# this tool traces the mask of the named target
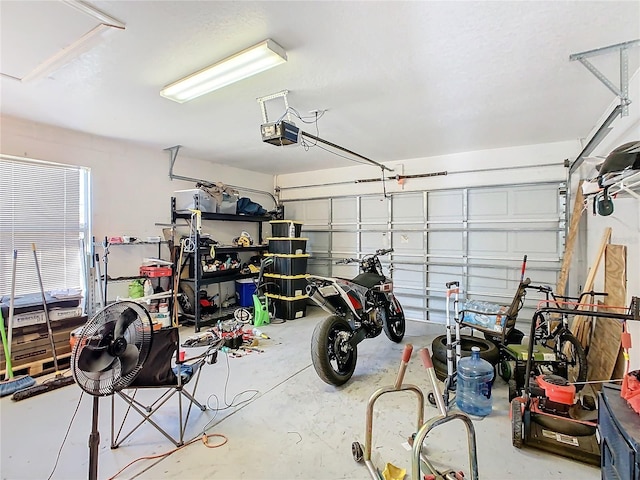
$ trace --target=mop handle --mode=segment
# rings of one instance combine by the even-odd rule
[[[11,355],[12,345],[12,333],[14,316],[15,296],[16,273],[17,259],[17,249],[13,249],[12,274],[12,279],[10,297],[10,302],[8,324],[8,357],[5,357],[10,359]],[[7,371],[10,372],[10,367],[7,367]],[[11,371],[10,376],[12,379],[13,375]]]
[[[427,371],[431,384],[437,406],[443,417],[447,417],[447,412],[441,392],[438,385],[438,381],[435,372],[431,356],[429,349],[426,347],[419,351],[419,354],[422,360],[424,366]]]
[[[32,248],[36,269],[39,285],[43,303],[44,314],[49,336],[50,344],[52,351],[53,358],[56,375],[59,373],[59,370],[55,345],[54,340],[46,299],[45,293],[42,281],[41,275],[36,249],[36,244],[32,242]]]
[[[397,375],[396,381],[394,386],[396,390],[400,389],[402,384],[407,366],[412,354],[413,346],[412,344],[407,344],[404,348],[402,357],[402,361]]]

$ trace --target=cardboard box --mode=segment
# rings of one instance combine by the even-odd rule
[[[38,310],[14,315],[13,322],[13,327],[16,328],[39,324],[46,324],[46,320],[44,310]],[[79,307],[73,307],[71,308],[53,308],[48,311],[49,315],[50,321],[53,322],[69,318],[80,317],[82,314],[82,309]]]

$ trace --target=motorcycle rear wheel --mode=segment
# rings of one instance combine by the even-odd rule
[[[312,337],[311,348],[312,363],[317,374],[325,383],[336,386],[346,383],[352,377],[357,361],[357,345],[347,343],[353,332],[348,322],[339,316],[332,315],[326,318],[315,327]]]
[[[398,343],[402,341],[405,333],[405,318],[404,313],[400,304],[394,296],[392,299],[393,305],[390,305],[385,308],[385,317],[383,324],[384,331],[387,337],[393,342]],[[395,313],[391,311],[395,309]]]

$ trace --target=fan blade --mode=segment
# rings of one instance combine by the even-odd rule
[[[95,347],[87,344],[80,352],[78,360],[78,368],[83,371],[88,372],[100,372],[109,368],[115,359],[115,357],[108,352],[108,347]]]
[[[135,369],[138,364],[139,354],[138,348],[134,345],[129,344],[126,348],[122,355],[118,356],[121,362],[121,375],[125,376]]]
[[[128,308],[122,312],[116,323],[114,334],[114,338],[118,338],[122,336],[127,329],[138,317],[137,313],[131,308]]]

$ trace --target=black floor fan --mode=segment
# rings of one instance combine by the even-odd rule
[[[98,397],[111,395],[129,386],[141,369],[150,351],[152,340],[152,321],[146,309],[135,302],[122,301],[111,304],[96,313],[86,324],[76,339],[71,359],[71,365],[73,377],[82,390],[93,396],[92,430],[89,439],[89,480],[97,480],[99,445],[100,437],[98,429]]]

